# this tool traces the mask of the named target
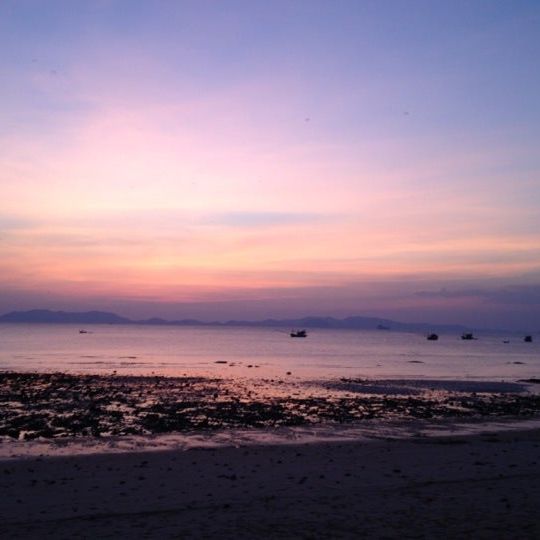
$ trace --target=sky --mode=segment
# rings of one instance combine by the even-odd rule
[[[536,1],[303,0],[271,1],[3,0],[0,9],[0,312],[36,308],[73,310],[102,309],[137,318],[152,316],[217,320],[316,315],[360,315],[540,331],[540,4]]]

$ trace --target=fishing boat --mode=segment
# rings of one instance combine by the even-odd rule
[[[303,338],[307,337],[307,333],[306,330],[294,330],[290,332],[290,337],[297,338]]]
[[[531,335],[528,335],[524,337],[524,342],[531,343],[533,340]]]
[[[473,334],[474,333],[463,333],[461,337],[462,340],[472,340],[476,339]]]
[[[434,333],[432,333],[428,335],[426,339],[431,341],[435,341],[439,339],[439,338],[438,334]]]

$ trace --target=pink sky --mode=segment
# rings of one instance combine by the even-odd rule
[[[0,131],[0,291],[0,310],[28,307],[115,308],[128,314],[186,316],[195,311],[202,318],[285,316],[292,314],[368,314],[456,322],[463,317],[488,324],[521,324],[540,309],[538,297],[540,262],[540,191],[536,94],[538,68],[533,68],[537,41],[514,35],[516,27],[528,33],[533,8],[509,13],[503,8],[461,29],[458,21],[423,43],[412,37],[440,15],[435,11],[417,12],[396,35],[376,33],[397,15],[384,8],[354,12],[354,24],[339,10],[328,19],[323,12],[295,10],[285,23],[268,7],[253,7],[251,14],[269,18],[259,36],[249,12],[204,14],[186,2],[186,11],[170,6],[146,14],[141,6],[132,9],[134,29],[109,24],[119,16],[105,4],[91,13],[67,13],[51,27],[29,27],[15,5],[2,8],[12,23],[4,45],[22,40],[25,45],[2,61],[0,73],[9,75],[2,102],[7,121]],[[165,22],[172,17],[186,18],[195,25],[176,34]],[[201,41],[202,28],[217,35]],[[522,110],[523,101],[531,103],[529,115]]]

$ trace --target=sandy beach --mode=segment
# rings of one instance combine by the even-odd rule
[[[317,538],[539,538],[540,520],[537,510],[540,493],[540,430],[460,437],[436,437],[356,442],[234,447],[174,451],[29,458],[3,461],[0,466],[1,507],[0,512],[0,537],[5,538]]]
[[[344,378],[332,380],[232,380],[198,377],[79,376],[61,373],[41,374],[5,372],[0,377],[0,537],[13,539],[142,538],[539,538],[540,522],[536,511],[540,497],[540,430],[538,426],[540,403],[535,380],[517,382],[425,380],[371,380]]]

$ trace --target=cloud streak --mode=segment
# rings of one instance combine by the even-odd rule
[[[211,215],[201,222],[216,225],[220,225],[243,228],[261,228],[280,226],[328,223],[333,220],[337,220],[335,216],[314,213],[267,211],[252,212],[253,211],[237,211],[213,215]]]
[[[454,299],[469,299],[480,300],[484,302],[492,304],[538,306],[540,306],[540,284],[533,284],[529,285],[516,285],[489,289],[489,288],[454,289],[450,290],[444,288],[437,291],[422,291],[415,293],[417,297],[431,299],[437,298],[453,300]]]

